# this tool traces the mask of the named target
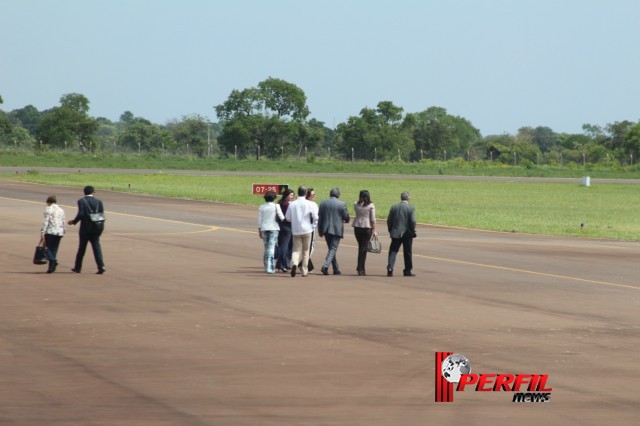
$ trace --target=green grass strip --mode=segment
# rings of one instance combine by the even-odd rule
[[[74,174],[48,174],[31,173],[16,175],[0,175],[1,178],[40,183],[81,187],[90,184],[101,190],[109,190],[258,206],[264,199],[251,193],[251,183],[286,183],[295,189],[300,185],[311,186],[316,190],[318,203],[327,198],[330,190],[334,185],[341,189],[343,199],[353,215],[353,204],[362,188],[370,191],[380,219],[386,218],[391,205],[399,201],[400,192],[411,191],[411,203],[416,206],[417,219],[420,223],[509,232],[631,240],[640,240],[640,222],[638,218],[640,203],[637,185],[598,184],[587,187],[574,183],[507,182],[472,182],[411,179],[410,175],[403,179],[386,179],[382,177],[350,178],[302,177],[298,178],[271,176],[201,176],[160,174],[138,175]]]

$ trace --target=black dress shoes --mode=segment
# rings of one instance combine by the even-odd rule
[[[333,275],[342,275],[341,271],[337,270],[339,271],[334,271]]]
[[[328,275],[328,268],[324,267],[323,268],[322,266],[321,271],[323,275]]]
[[[415,273],[411,272],[404,272],[403,276],[404,275],[406,277],[415,277],[416,275]]]
[[[393,275],[393,270],[391,269],[387,269],[387,277],[392,277]]]
[[[292,265],[290,275],[291,273],[291,277],[295,277],[296,275],[296,273],[297,265]]]
[[[103,268],[99,268],[97,273],[95,274],[103,274],[107,271],[106,270],[103,266]]]
[[[72,271],[70,272],[78,273],[82,272],[78,269],[74,268],[70,270]]]

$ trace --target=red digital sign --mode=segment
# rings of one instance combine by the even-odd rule
[[[288,187],[288,184],[258,184],[254,183],[252,186],[252,195],[263,195],[270,191],[274,191],[277,195],[281,195]]]

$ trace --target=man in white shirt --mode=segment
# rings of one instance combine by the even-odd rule
[[[298,187],[298,198],[290,204],[286,212],[285,217],[291,224],[293,239],[291,276],[295,278],[297,266],[302,259],[300,269],[303,277],[306,277],[308,273],[308,265],[310,249],[310,245],[313,231],[317,224],[318,220],[318,213],[315,205],[305,198],[307,190],[305,187]]]

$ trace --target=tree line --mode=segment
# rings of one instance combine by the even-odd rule
[[[232,91],[226,100],[214,108],[218,121],[214,122],[199,115],[184,116],[160,125],[125,110],[117,122],[101,117],[95,118],[89,115],[90,103],[86,96],[76,93],[62,95],[59,106],[41,112],[31,105],[8,112],[0,110],[0,146],[39,150],[78,150],[89,153],[126,152],[244,159],[265,157],[269,159],[324,157],[346,160],[391,161],[451,160],[457,158],[469,161],[481,160],[528,166],[539,164],[597,164],[620,165],[634,164],[640,156],[640,122],[620,121],[601,126],[585,123],[580,134],[557,133],[547,126],[521,127],[515,135],[506,134],[485,136],[465,118],[449,114],[446,109],[434,106],[420,112],[408,112],[389,101],[380,101],[375,108],[363,107],[357,116],[352,116],[332,129],[314,118],[309,118],[310,112],[304,91],[295,85],[280,79],[270,77],[253,87]]]

